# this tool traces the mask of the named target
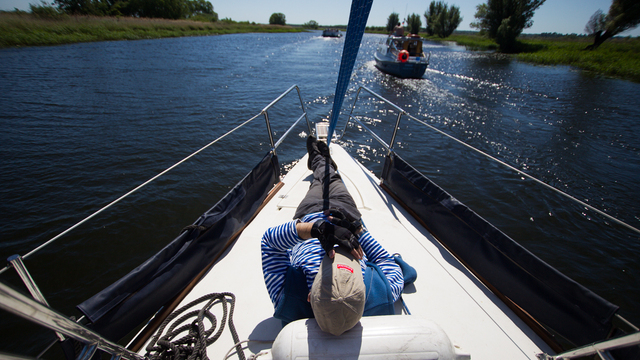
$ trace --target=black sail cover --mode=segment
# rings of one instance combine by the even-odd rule
[[[145,321],[176,295],[221,252],[230,238],[244,226],[254,215],[280,177],[277,157],[270,151],[253,170],[215,205],[198,219],[194,224],[200,227],[185,231],[154,256],[122,278],[78,306],[79,310],[91,321],[90,327],[109,340],[117,341]]]
[[[420,219],[438,239],[479,276],[541,323],[578,346],[605,339],[612,327],[612,317],[619,308],[567,277],[531,253],[450,195],[392,152],[386,159],[382,176],[384,185],[418,215]]]

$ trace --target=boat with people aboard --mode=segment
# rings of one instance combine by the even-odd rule
[[[398,36],[390,35],[385,39],[381,40],[374,55],[375,61],[375,66],[380,70],[386,73],[402,78],[421,78],[424,74],[429,64],[430,56],[424,54],[422,40],[419,35],[411,34],[407,36]]]
[[[330,28],[328,29],[324,29],[322,35],[324,37],[338,37],[338,38],[342,36],[339,29],[335,28]]]
[[[322,358],[567,359],[598,354],[607,359],[638,359],[639,329],[617,314],[618,307],[563,274],[534,255],[407,163],[397,152],[398,134],[419,126],[465,146],[529,179],[534,178],[450,136],[366,87],[358,88],[350,113],[341,124],[338,119],[366,22],[361,10],[352,10],[335,93],[335,101],[328,120],[308,118],[301,89],[293,85],[256,114],[153,178],[157,178],[218,143],[221,138],[236,135],[235,142],[246,143],[246,137],[237,135],[237,130],[264,119],[267,130],[253,138],[270,145],[259,161],[225,196],[191,224],[186,226],[172,242],[126,275],[77,306],[83,315],[77,322],[47,306],[45,298],[27,272],[30,255],[10,257],[10,265],[1,271],[16,270],[37,302],[0,282],[0,307],[52,330],[70,358],[90,359],[99,351],[128,359],[156,359],[172,357],[225,358]],[[361,223],[402,271],[402,291],[386,315],[363,316],[356,325],[339,336],[328,334],[313,316],[287,322],[283,320],[269,295],[270,284],[264,268],[263,241],[268,230],[282,224],[292,224],[316,177],[309,160],[318,158],[313,142],[326,164],[347,190],[361,216]],[[385,151],[381,173],[363,166],[348,150],[348,144],[360,135],[380,144]],[[372,103],[397,116],[390,125],[393,133],[374,132],[359,110]],[[282,131],[273,131],[270,114],[285,113],[290,125]],[[287,156],[298,159],[285,174],[281,165]],[[37,251],[75,229],[75,225],[33,251]],[[122,197],[78,223],[84,223],[117,203]],[[285,112],[278,106],[293,99],[293,108]],[[370,261],[379,254],[365,253]],[[620,222],[608,215],[608,221]],[[227,165],[216,162],[214,167]]]

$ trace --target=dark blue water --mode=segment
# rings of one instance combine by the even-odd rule
[[[47,47],[0,50],[0,255],[24,254],[251,117],[294,83],[299,86],[312,122],[328,116],[332,103],[344,39],[323,39],[319,33],[296,34],[250,34],[138,41],[106,42]],[[365,35],[342,113],[349,113],[357,87],[363,84],[428,123],[636,227],[640,227],[640,84],[599,77],[568,67],[533,66],[490,53],[470,52],[460,47],[424,44],[431,53],[431,65],[422,79],[398,79],[380,73],[373,65],[373,54],[380,35]],[[640,325],[640,291],[637,280],[640,275],[640,236],[610,221],[432,131],[404,118],[395,145],[397,152],[453,195],[550,264],[620,307],[621,315]],[[26,265],[51,305],[66,315],[78,315],[75,306],[119,278],[156,252],[217,201],[255,165],[269,148],[264,121],[260,118],[26,260]],[[37,343],[53,336],[6,313],[1,313],[0,348],[2,352],[36,355],[42,349]],[[388,142],[397,113],[378,102],[364,97],[355,111]],[[380,174],[383,152],[380,146],[353,127],[346,129],[345,141],[352,154]],[[299,126],[279,152],[285,166],[304,154],[305,127]],[[297,101],[295,94],[270,113],[274,130],[279,136],[296,117],[285,109]],[[23,290],[13,270],[0,274],[0,280]],[[338,128],[344,127],[344,114]]]

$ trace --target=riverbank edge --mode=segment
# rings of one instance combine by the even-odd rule
[[[200,36],[242,33],[268,33],[301,32],[306,30],[290,26],[269,25],[223,20],[212,22],[185,20],[156,19],[121,17],[70,16],[42,17],[27,13],[11,13],[5,12],[0,14],[0,48],[9,48],[33,46],[47,46],[68,44],[84,42],[151,39],[174,37]]]
[[[591,73],[640,83],[640,38],[616,38],[604,43],[596,50],[583,50],[594,41],[590,37],[566,35],[552,36],[525,35],[518,38],[521,52],[514,54],[503,54],[517,60],[538,65],[560,65],[571,66]],[[452,42],[473,51],[497,51],[498,45],[493,41],[480,35],[464,34],[455,34],[443,39],[436,37],[422,37],[428,41],[441,43]]]
[[[153,39],[172,37],[202,36],[244,33],[265,33],[304,32],[304,28],[291,26],[269,25],[223,20],[212,22],[185,20],[154,19],[123,17],[62,16],[44,17],[29,13],[1,12],[0,17],[0,49],[31,46],[50,46],[84,42]],[[613,39],[601,45],[597,50],[587,52],[583,49],[593,41],[589,37],[567,36],[546,37],[527,35],[523,35],[519,39],[521,50],[518,54],[504,54],[520,61],[541,65],[562,65],[571,66],[594,74],[640,82],[640,38],[631,38]],[[454,34],[447,38],[423,37],[427,41],[442,43],[453,42],[472,51],[495,51],[499,48],[494,41],[476,34]]]

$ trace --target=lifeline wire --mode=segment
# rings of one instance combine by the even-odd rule
[[[491,160],[495,161],[504,166],[554,191],[566,197],[591,210],[603,216],[608,219],[640,234],[640,229],[632,226],[576,198],[522,171],[512,166],[507,163],[488,154],[444,132],[409,114],[403,110],[402,110],[408,117],[455,141],[464,146],[483,155]]]
[[[191,158],[224,138],[250,122],[262,114],[258,114],[253,117],[240,124],[217,139],[204,146],[190,155],[143,183],[132,190],[113,201],[61,233],[42,244],[22,257],[24,259],[35,253],[43,248],[81,225],[122,200],[158,178]],[[12,265],[8,265],[0,271],[0,274],[9,269]]]
[[[568,194],[500,160],[464,142],[429,124],[424,121],[413,116],[403,109],[366,87],[362,85],[358,90],[351,113],[352,112],[358,100],[360,90],[364,89],[375,97],[384,101],[394,107],[400,113],[398,119],[398,124],[402,115],[406,115],[411,119],[460,144],[518,173],[544,186],[597,213],[612,221],[629,229],[640,234],[640,229],[636,228]],[[358,120],[354,118],[353,121],[355,122],[382,144],[388,151],[391,151],[390,146],[380,139],[377,135]],[[347,126],[352,117],[350,114],[342,134],[343,137]]]

